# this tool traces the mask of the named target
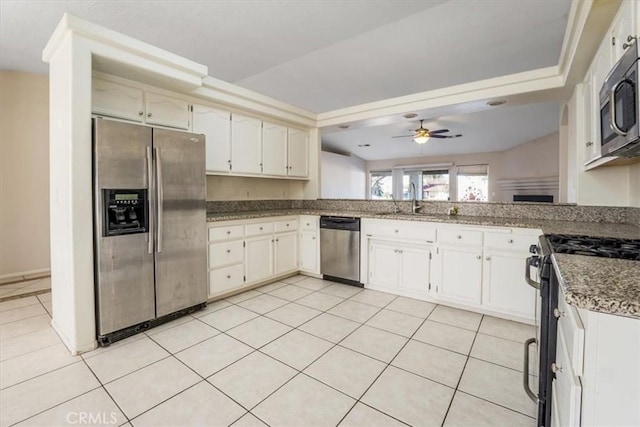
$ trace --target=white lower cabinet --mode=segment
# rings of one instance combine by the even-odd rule
[[[295,232],[279,233],[275,235],[274,244],[274,274],[281,274],[297,270],[298,266],[297,234],[296,232]]]
[[[502,250],[485,249],[483,264],[483,286],[482,305],[494,310],[520,317],[533,319],[535,315],[535,309],[536,291],[524,281],[525,264],[528,254],[519,252],[510,252]]]
[[[475,305],[481,305],[482,283],[482,248],[478,246],[452,245],[441,245],[438,251],[438,255],[440,262],[440,275],[436,283],[436,292],[439,299],[452,301],[452,302]]]
[[[378,241],[372,240],[369,244],[369,260],[370,264],[369,279],[370,284],[381,286],[390,291],[396,291],[404,295],[416,297],[428,296],[429,288],[431,254],[431,248],[401,244],[390,241]]]
[[[299,271],[318,272],[318,249],[317,228],[319,217],[303,216],[301,217],[281,217],[223,222],[210,224],[208,232],[209,296],[211,298],[267,281],[272,278]],[[299,244],[299,236],[308,235],[314,238],[300,238],[303,244]],[[300,235],[298,231],[300,222],[303,231]]]
[[[418,223],[411,221],[376,219],[362,219],[362,233],[363,239],[361,247],[362,261],[361,275],[366,287],[430,301],[446,303],[488,314],[531,323],[535,321],[536,291],[525,282],[524,275],[529,246],[537,243],[541,230],[532,230],[430,223]]]
[[[273,275],[273,242],[274,240],[272,235],[258,237],[245,240],[246,268],[246,282],[257,282],[265,279]]]
[[[319,216],[300,216],[299,221],[300,232],[299,237],[299,269],[304,272],[317,275],[320,275],[320,250],[319,227]]]

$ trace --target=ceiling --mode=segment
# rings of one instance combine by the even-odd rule
[[[47,65],[41,62],[41,52],[64,11],[149,43],[208,66],[210,76],[240,85],[314,112],[324,112],[339,108],[557,64],[571,0],[375,0],[336,1],[332,0],[136,1],[36,1],[18,1],[2,0],[0,4],[0,68],[43,73],[47,73]]]
[[[20,0],[0,0],[0,68],[45,73],[49,67],[41,61],[42,50],[63,14],[67,12],[208,66],[210,75],[317,113],[503,75],[557,65],[563,40],[571,0],[351,0],[218,0],[214,1]],[[558,130],[558,103],[541,103],[517,106],[510,104],[487,111],[485,105],[460,105],[453,111],[418,111],[420,118],[435,118],[424,123],[430,129],[446,127],[465,136],[454,140],[432,140],[421,146],[410,139],[390,139],[394,135],[409,134],[418,125],[417,118],[410,121],[397,117],[380,120],[384,125],[360,124],[349,130],[336,132],[336,128],[325,129],[322,139],[324,148],[342,152],[351,152],[367,160],[464,153],[500,151]],[[357,147],[364,142],[372,145],[367,148]]]
[[[444,116],[434,119],[426,119],[423,126],[432,130],[447,128],[454,134],[461,133],[462,137],[454,139],[431,139],[425,144],[417,144],[410,138],[391,138],[397,135],[411,135],[413,129],[417,128],[422,117],[382,126],[366,127],[322,134],[322,145],[325,150],[354,154],[368,161],[378,160],[501,151],[558,131],[559,127],[559,102],[546,102],[516,106],[505,105],[491,109],[467,114]],[[370,147],[358,147],[362,144],[370,144]]]

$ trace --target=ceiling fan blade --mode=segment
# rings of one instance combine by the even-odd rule
[[[412,137],[415,135],[403,135],[399,136],[393,136],[390,138],[405,138]]]
[[[462,135],[463,134],[449,135],[439,135],[435,134],[437,135],[432,135],[429,137],[433,138],[448,139],[461,137]]]
[[[431,131],[428,133],[433,134],[437,134],[449,132],[449,129],[440,129],[438,130]]]

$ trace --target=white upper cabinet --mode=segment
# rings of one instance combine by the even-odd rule
[[[151,92],[145,92],[146,116],[146,123],[182,129],[190,129],[189,116],[189,103],[185,100]]]
[[[309,170],[309,136],[308,132],[290,128],[288,130],[288,176],[308,178]]]
[[[192,133],[204,134],[206,138],[206,172],[229,172],[231,167],[231,116],[230,112],[200,105],[194,104],[192,110]]]
[[[585,77],[583,85],[583,91],[584,137],[584,162],[587,163],[600,156],[600,146],[597,142],[596,137],[599,131],[594,124],[599,123],[599,118],[595,115],[599,112],[595,106],[599,105],[598,96],[594,87],[592,74],[590,70]]]
[[[236,114],[232,114],[231,127],[232,166],[231,170],[233,173],[246,174],[261,174],[262,170],[262,121],[258,119]]]
[[[631,42],[637,35],[634,28],[634,14],[637,13],[634,6],[635,1],[623,1],[615,19],[614,20],[611,27],[612,62],[615,63],[620,59]]]
[[[97,78],[94,78],[92,84],[92,112],[96,114],[125,119],[140,122],[144,121],[144,95],[142,89],[137,88]]]
[[[262,173],[266,175],[283,176],[287,176],[287,128],[282,126],[266,122],[263,122],[262,129],[262,162],[263,164]]]

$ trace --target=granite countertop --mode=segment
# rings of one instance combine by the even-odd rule
[[[640,261],[603,258],[564,254],[554,254],[552,258],[568,303],[574,306],[588,310],[640,319]],[[629,224],[613,223],[585,222],[473,216],[462,216],[380,213],[357,211],[342,211],[294,209],[278,210],[235,212],[208,214],[206,221],[210,222],[293,215],[317,215],[404,220],[456,224],[537,229],[541,229],[544,234],[563,234],[634,239],[640,239],[640,227]]]
[[[553,254],[552,260],[559,275],[559,281],[564,293],[566,301],[571,305],[593,311],[635,318],[640,319],[640,262],[635,260],[613,259],[570,254]]]

